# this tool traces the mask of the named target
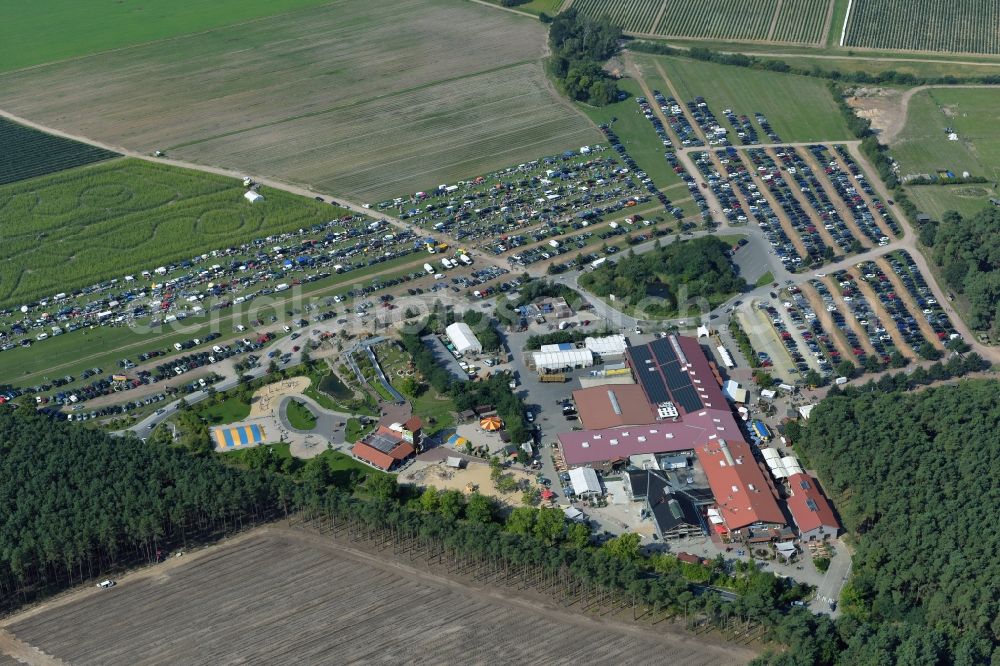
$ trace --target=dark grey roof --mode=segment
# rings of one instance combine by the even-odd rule
[[[683,525],[696,527],[704,531],[705,527],[697,506],[695,498],[685,491],[674,489],[662,474],[653,470],[648,470],[646,474],[648,487],[646,499],[659,531],[663,534]]]
[[[647,495],[648,481],[648,475],[647,470],[642,470],[640,471],[629,471],[628,476],[633,498],[643,498]]]

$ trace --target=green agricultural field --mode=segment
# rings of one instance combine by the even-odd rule
[[[634,98],[644,95],[639,84],[631,79],[624,79],[618,82],[619,88],[630,95],[626,100],[603,107],[577,106],[597,124],[610,124],[612,130],[617,134],[629,155],[633,158],[641,169],[645,171],[658,187],[662,189],[681,182],[679,176],[673,172],[663,153],[668,149],[662,146],[650,121],[643,116]]]
[[[994,54],[1000,53],[1000,0],[853,0],[844,46],[852,47]]]
[[[79,142],[49,134],[0,118],[0,185],[39,176],[118,157],[116,153]]]
[[[1000,136],[996,131],[1000,118],[1000,90],[990,89],[933,88],[916,93],[910,100],[905,127],[893,140],[890,146],[892,155],[900,163],[900,175],[919,174],[934,174],[942,169],[960,175],[963,171],[995,181],[1000,179]],[[958,136],[958,141],[950,141],[945,128],[951,128]]]
[[[641,56],[636,59],[648,84],[667,94],[668,89],[660,76],[657,64],[661,66],[676,88],[683,102],[692,100],[697,96],[703,96],[716,116],[721,118],[723,109],[730,108],[736,113],[751,116],[757,112],[764,114],[784,142],[849,140],[854,138],[850,133],[825,82],[815,78],[748,69],[699,61],[666,57]]]
[[[314,5],[325,4],[330,0],[215,0],[208,2],[192,0],[47,0],[43,2],[7,2],[0,4],[0,71],[6,71],[206,30],[228,24],[251,21],[258,18]]]
[[[544,73],[546,27],[533,18],[462,0],[333,0],[329,3],[49,65],[0,74],[0,108],[48,126],[145,153],[161,149],[176,158],[271,177],[362,202],[409,194],[461,178],[594,142],[601,137],[594,127],[553,90]]]
[[[5,239],[0,252],[0,304],[9,305],[84,287],[99,281],[158,266],[277,232],[294,230],[335,219],[346,211],[277,190],[264,190],[265,201],[252,204],[244,198],[242,184],[234,179],[135,160],[126,159],[0,186],[0,225]]]

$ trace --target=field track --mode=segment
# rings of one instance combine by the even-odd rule
[[[744,664],[754,656],[749,650],[720,643],[707,636],[692,636],[662,624],[652,627],[570,613],[542,598],[495,588],[474,587],[426,570],[425,562],[392,559],[390,554],[375,555],[337,543],[314,532],[278,526],[258,529],[208,549],[124,577],[113,590],[81,589],[9,619],[0,626],[21,642],[65,662],[76,664],[135,664],[158,663],[213,664],[246,661],[273,663],[473,663],[477,664],[611,662],[662,664],[665,650],[669,651],[671,665]]]

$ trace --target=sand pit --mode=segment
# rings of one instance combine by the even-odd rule
[[[311,385],[308,377],[294,377],[262,387],[256,392],[251,400],[251,406],[249,418],[254,418],[275,415],[283,397],[291,395],[300,395]]]
[[[501,503],[508,506],[526,506],[521,502],[522,492],[518,491],[507,494],[499,492],[490,477],[490,466],[485,463],[471,462],[463,469],[448,468],[443,462],[432,462],[418,461],[398,475],[398,483],[411,483],[421,486],[433,486],[440,490],[457,490],[466,492],[470,483],[481,494],[496,498]],[[513,475],[516,479],[525,480],[533,487],[544,488],[536,482],[533,474],[519,470],[507,469],[503,473]]]

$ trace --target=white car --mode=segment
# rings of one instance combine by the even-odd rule
[[[97,584],[97,587],[103,589],[107,589],[115,586],[117,582],[107,579]]]

